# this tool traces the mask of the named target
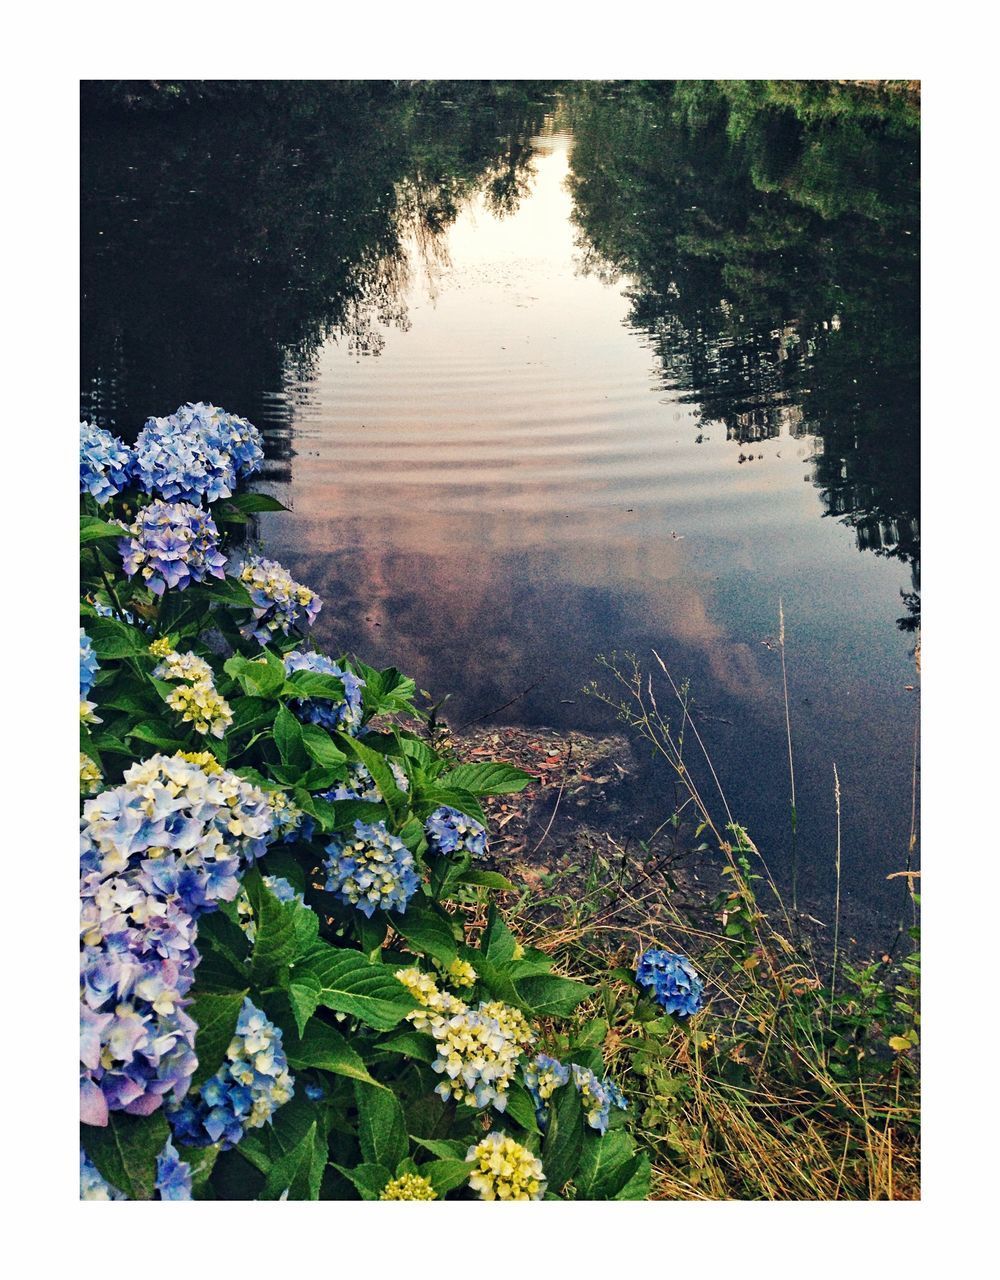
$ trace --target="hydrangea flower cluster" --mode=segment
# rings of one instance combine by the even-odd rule
[[[549,1100],[556,1089],[568,1083],[571,1078],[581,1098],[588,1125],[604,1135],[608,1126],[612,1106],[627,1110],[627,1101],[618,1086],[609,1079],[601,1079],[591,1070],[574,1063],[567,1066],[545,1053],[539,1053],[522,1071],[524,1082],[535,1104],[539,1125],[543,1130],[547,1127]]]
[[[686,1017],[698,1012],[702,1005],[704,983],[688,959],[678,954],[655,948],[646,949],[640,958],[636,972],[636,982],[648,990],[654,999],[666,1012],[675,1016]]]
[[[431,1031],[437,1043],[437,1056],[432,1064],[433,1071],[446,1076],[434,1090],[439,1096],[479,1108],[491,1105],[501,1113],[507,1106],[507,1089],[514,1076],[521,1053],[520,1047],[501,1027],[498,1021],[477,1011],[466,1010],[431,1025]]]
[[[542,1200],[547,1186],[541,1161],[526,1148],[501,1132],[494,1131],[488,1134],[478,1143],[469,1148],[466,1158],[474,1167],[469,1179],[469,1185],[484,1201],[507,1200],[521,1201]]]
[[[256,940],[256,922],[252,906],[246,891],[241,889],[235,903],[238,915],[240,927],[251,943]],[[305,899],[285,878],[271,875],[262,876],[263,883],[280,902],[296,901],[305,906]]]
[[[259,1128],[270,1121],[274,1111],[293,1096],[294,1084],[282,1046],[282,1032],[246,997],[241,1010],[234,1035],[227,1051],[227,1060],[216,1074],[202,1085],[197,1098],[188,1097],[167,1113],[175,1135],[182,1144],[198,1147],[219,1144],[222,1151],[238,1144],[247,1128]]]
[[[145,890],[177,902],[188,913],[212,909],[219,900],[232,901],[238,889],[237,873],[241,858],[251,862],[266,850],[272,826],[271,810],[264,793],[240,777],[218,767],[216,761],[206,769],[201,756],[191,760],[180,753],[172,757],[158,755],[129,767],[122,785],[85,802],[82,823],[81,874],[97,872],[104,878],[128,871]]]
[[[256,638],[261,645],[267,645],[279,631],[287,636],[292,629],[303,630],[312,625],[322,606],[322,601],[315,592],[294,580],[285,568],[276,562],[257,555],[250,555],[239,568],[239,579],[247,589],[253,601],[253,622],[241,630],[245,638]]]
[[[430,1181],[425,1177],[418,1174],[406,1173],[398,1177],[391,1179],[386,1185],[378,1198],[383,1201],[398,1200],[408,1200],[431,1201],[439,1199]]]
[[[200,403],[184,405],[168,417],[148,419],[136,442],[134,470],[138,482],[148,494],[157,493],[166,499],[193,502],[212,501],[230,496],[239,479],[258,469],[263,456],[259,432],[252,424],[211,405]]]
[[[80,422],[80,493],[89,492],[101,506],[128,486],[131,474],[133,455],[120,439],[104,429],[92,423]]]
[[[345,695],[344,701],[334,701],[323,698],[291,701],[290,707],[300,720],[317,724],[329,730],[339,729],[354,736],[361,726],[363,712],[361,691],[366,682],[347,669],[343,669],[327,656],[315,651],[294,650],[284,656],[285,671],[289,675],[300,669],[334,677],[343,682]]]
[[[168,1140],[156,1161],[156,1176],[155,1187],[159,1201],[188,1201],[192,1199],[192,1178],[190,1166],[182,1160],[172,1143]],[[106,1181],[81,1148],[80,1155],[80,1201],[126,1201],[129,1197]]]
[[[164,681],[179,682],[179,687],[168,696],[165,702],[187,722],[191,722],[196,732],[222,738],[233,719],[231,707],[217,692],[211,667],[207,662],[192,652],[178,653],[169,646],[169,641],[161,640],[155,642],[149,648],[164,660],[153,670],[153,677]]]
[[[105,1125],[112,1109],[143,1115],[158,1109],[167,1093],[182,1099],[197,1064],[194,1049],[195,1024],[183,1010],[199,958],[195,945],[197,916],[236,896],[241,859],[252,859],[264,851],[272,822],[264,793],[216,764],[203,768],[200,760],[158,755],[127,769],[123,784],[84,802],[81,837],[81,1117],[85,1123]]]
[[[521,1010],[498,1000],[480,1003],[477,1011],[484,1016],[497,1020],[503,1033],[523,1049],[535,1044],[536,1036]]]
[[[124,526],[129,536],[120,540],[118,545],[125,573],[131,577],[138,573],[154,594],[161,595],[167,587],[183,590],[192,583],[203,582],[208,574],[220,579],[225,576],[225,557],[219,549],[219,532],[210,515],[199,507],[186,502],[171,503],[157,500],[144,507],[132,526]]]
[[[99,664],[93,649],[91,640],[82,626],[80,632],[80,695],[82,700],[88,696],[99,668]]]
[[[208,446],[223,451],[229,455],[235,480],[244,479],[259,470],[264,458],[261,432],[246,419],[230,413],[216,406],[202,402],[189,403],[177,408],[174,417],[189,430],[197,430]]]
[[[603,1137],[607,1129],[610,1118],[611,1107],[615,1106],[623,1110],[627,1108],[627,1103],[622,1093],[612,1081],[599,1079],[594,1072],[573,1063],[571,1067],[574,1083],[581,1096],[585,1116],[590,1127],[599,1131]]]
[[[546,1126],[549,1100],[556,1089],[568,1083],[570,1076],[570,1068],[548,1054],[538,1053],[532,1061],[523,1067],[522,1073],[524,1082],[535,1104],[537,1118],[542,1129]]]
[[[421,1007],[406,1014],[407,1018],[417,1030],[423,1031],[441,1024],[448,1018],[456,1014],[467,1012],[467,1005],[449,992],[440,990],[433,977],[414,967],[397,970],[394,975],[420,1003]]]
[[[85,752],[80,752],[80,793],[84,796],[93,796],[99,788],[102,780],[101,772],[96,763]]]
[[[348,766],[346,779],[326,792],[321,794],[321,798],[331,802],[347,800],[356,800],[380,804],[384,798],[367,767],[360,762],[354,762]],[[409,791],[409,780],[403,768],[395,761],[387,760],[397,785],[402,792]]]
[[[307,840],[311,838],[315,827],[313,819],[307,816],[299,806],[283,791],[272,791],[267,793],[267,799],[272,811],[272,838],[288,844],[295,839]]]
[[[473,988],[478,978],[478,974],[474,968],[469,962],[457,957],[447,965],[435,959],[432,961],[444,981],[453,988]]]
[[[405,912],[407,905],[420,883],[412,853],[397,836],[390,834],[383,821],[368,825],[356,819],[354,837],[349,840],[337,836],[327,845],[324,866],[327,873],[325,888],[346,903],[357,908],[370,919],[376,908]]]
[[[144,1116],[158,1109],[167,1093],[183,1096],[197,1063],[194,1051],[195,1025],[183,1008],[199,958],[195,946],[196,930],[192,916],[175,901],[165,901],[136,882],[135,877],[103,878],[98,869],[84,873],[81,882],[80,1114],[85,1124],[106,1125],[110,1111],[121,1110]]]
[[[455,853],[467,852],[474,857],[482,857],[486,854],[487,834],[483,825],[467,815],[449,806],[443,805],[435,809],[426,820],[425,827],[431,852],[445,855]]]

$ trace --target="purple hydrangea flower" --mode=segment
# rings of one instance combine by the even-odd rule
[[[171,503],[157,500],[145,507],[131,526],[126,527],[127,536],[118,543],[125,573],[130,577],[138,573],[153,592],[160,596],[167,587],[182,590],[192,583],[204,581],[207,575],[224,578],[226,558],[219,549],[219,532],[208,512],[186,502]]]
[[[89,492],[101,506],[128,486],[134,456],[120,439],[104,429],[91,423],[80,422],[80,493]]]
[[[675,1016],[684,1017],[694,1014],[701,1008],[704,984],[689,960],[680,955],[651,947],[644,952],[639,961],[636,972],[636,982],[648,990],[652,997],[666,1012]]]
[[[156,1162],[156,1198],[162,1201],[192,1199],[192,1179],[190,1166],[180,1158],[172,1143],[168,1140]],[[80,1200],[85,1201],[126,1201],[129,1197],[105,1180],[81,1148],[80,1155]]]
[[[279,631],[286,636],[293,630],[303,631],[313,623],[323,605],[320,597],[310,589],[294,581],[286,569],[278,563],[257,555],[250,555],[239,568],[239,579],[248,590],[253,602],[253,622],[243,629],[244,638],[256,638],[260,644],[267,645]]]

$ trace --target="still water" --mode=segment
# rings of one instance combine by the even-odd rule
[[[124,111],[84,96],[82,411],[127,434],[186,399],[208,399],[253,418],[269,437],[267,487],[292,510],[260,518],[265,548],[324,596],[316,641],[411,673],[458,726],[510,701],[501,722],[610,729],[613,714],[581,693],[600,653],[658,650],[677,679],[690,677],[698,722],[736,814],[786,885],[789,874],[788,764],[777,635],[779,599],[784,607],[799,820],[799,903],[826,919],[833,886],[833,762],[843,790],[843,876],[848,918],[856,933],[879,938],[898,916],[900,884],[884,878],[904,866],[911,821],[918,603],[917,106],[845,88],[779,90],[734,83],[294,87],[287,92]],[[666,780],[651,772],[633,788],[640,835],[667,817]]]

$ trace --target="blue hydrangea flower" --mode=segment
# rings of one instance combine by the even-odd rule
[[[607,1129],[610,1118],[611,1107],[615,1106],[621,1109],[627,1109],[627,1103],[622,1093],[610,1080],[598,1078],[594,1072],[577,1064],[571,1064],[573,1079],[582,1101],[584,1113],[589,1126],[599,1131],[603,1137]]]
[[[310,589],[292,579],[288,571],[279,563],[251,553],[239,568],[239,579],[247,589],[253,601],[253,622],[241,630],[245,638],[256,638],[261,645],[269,644],[277,633],[288,635],[293,629],[301,632],[312,625],[322,606],[321,598]]]
[[[523,1067],[522,1072],[524,1082],[535,1104],[536,1116],[541,1128],[546,1128],[549,1100],[556,1089],[567,1083],[570,1077],[570,1068],[548,1054],[538,1053],[532,1061]]]
[[[123,1201],[129,1199],[124,1193],[115,1188],[105,1180],[81,1147],[80,1154],[80,1201]]]
[[[82,700],[87,698],[93,685],[95,677],[99,669],[99,664],[92,647],[92,641],[81,626],[80,631],[80,696]]]
[[[134,456],[120,439],[108,431],[90,423],[80,422],[80,493],[88,492],[102,505],[128,486]]]
[[[260,431],[247,420],[211,404],[199,402],[181,405],[173,416],[189,431],[196,431],[207,447],[228,455],[235,479],[244,479],[260,469],[264,456]]]
[[[487,833],[482,825],[467,815],[447,805],[442,805],[435,809],[425,822],[425,829],[432,852],[442,854],[467,852],[474,857],[483,857],[487,849]]]
[[[358,761],[348,766],[347,778],[326,792],[321,793],[321,798],[331,802],[346,800],[357,800],[373,803],[381,803],[384,798],[367,767]],[[400,791],[406,793],[409,789],[409,780],[403,768],[395,761],[386,760]]]
[[[639,961],[636,972],[636,982],[648,990],[652,997],[666,1012],[675,1016],[684,1017],[694,1014],[701,1008],[704,984],[689,960],[680,955],[651,947],[644,952]]]
[[[203,499],[209,503],[230,496],[238,481],[258,470],[264,455],[259,431],[249,422],[212,405],[199,403],[184,405],[168,417],[148,419],[136,442],[134,468],[137,479],[147,493],[156,493],[166,499],[199,502]]]
[[[156,1198],[162,1201],[188,1201],[192,1199],[192,1179],[190,1166],[180,1158],[172,1143],[168,1140],[156,1162]],[[80,1155],[80,1200],[85,1201],[126,1201],[129,1197],[107,1182],[81,1148]]]
[[[183,590],[193,582],[203,582],[208,575],[224,579],[226,558],[219,549],[219,532],[208,512],[187,502],[171,503],[157,500],[145,507],[131,526],[126,527],[127,537],[120,540],[118,546],[126,575],[130,577],[138,573],[155,594],[161,595],[167,587]]]
[[[283,656],[287,675],[300,670],[310,671],[334,677],[343,683],[345,695],[341,702],[322,698],[313,698],[306,700],[294,700],[288,705],[300,720],[317,724],[329,730],[339,729],[354,736],[361,726],[363,712],[361,691],[366,683],[348,669],[343,669],[325,655],[315,651],[304,652],[295,650]]]
[[[312,1083],[307,1083],[304,1088],[305,1095],[311,1101],[317,1102],[322,1100],[326,1095],[325,1089],[320,1085]]]
[[[216,1074],[202,1085],[196,1098],[190,1096],[167,1113],[175,1136],[182,1144],[198,1147],[219,1144],[224,1151],[238,1144],[247,1128],[258,1128],[270,1122],[274,1111],[293,1096],[294,1084],[282,1046],[282,1032],[247,998],[243,1003],[233,1038],[227,1050],[227,1060]]]
[[[236,896],[241,859],[251,863],[263,854],[272,836],[273,812],[264,793],[237,775],[222,769],[207,752],[192,759],[181,753],[171,757],[157,755],[127,768],[122,785],[85,801],[81,829],[81,874],[97,871],[104,878],[129,872],[140,886],[166,900],[176,901],[191,914],[213,909],[219,901],[230,901]]]
[[[346,903],[357,908],[370,918],[377,908],[405,912],[407,905],[420,883],[412,853],[398,837],[389,833],[383,821],[368,825],[356,819],[354,837],[349,840],[337,836],[327,845],[324,866],[327,873],[325,888]]]

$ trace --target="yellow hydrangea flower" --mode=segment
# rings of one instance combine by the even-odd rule
[[[547,1185],[541,1161],[526,1148],[501,1132],[491,1132],[468,1150],[466,1159],[475,1166],[469,1178],[469,1185],[484,1201],[507,1200],[542,1200]]]
[[[388,1182],[379,1197],[382,1201],[395,1200],[415,1200],[430,1201],[438,1199],[437,1195],[428,1179],[421,1175],[406,1173]]]

